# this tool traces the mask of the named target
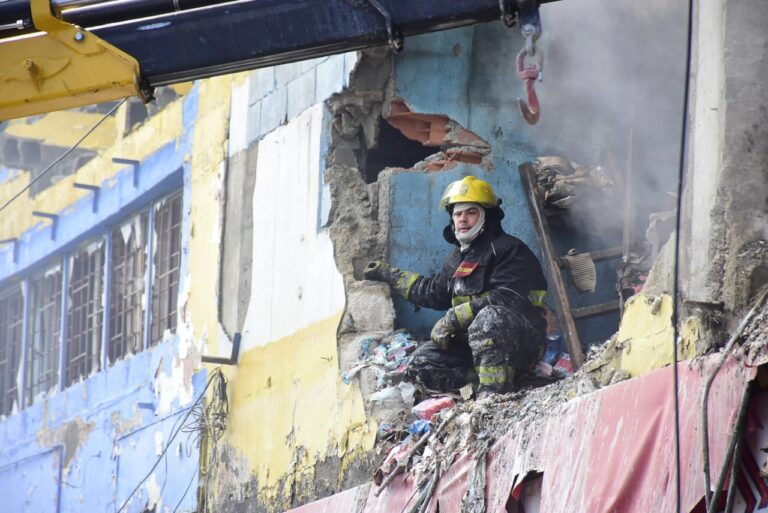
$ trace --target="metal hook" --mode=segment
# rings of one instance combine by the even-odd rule
[[[522,115],[527,122],[532,125],[536,124],[539,118],[540,112],[540,106],[535,89],[535,82],[540,76],[540,65],[536,63],[526,66],[525,63],[525,58],[528,54],[528,50],[524,46],[517,55],[516,61],[518,78],[523,81],[526,91],[527,101],[518,97],[518,102]],[[542,57],[539,56],[539,62]]]

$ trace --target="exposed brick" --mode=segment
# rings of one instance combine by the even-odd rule
[[[427,146],[473,146],[485,148],[489,148],[488,143],[472,132],[462,127],[447,116],[442,114],[424,114],[412,112],[403,100],[398,99],[390,101],[389,114],[385,117],[389,123],[398,129],[408,138],[418,141]]]

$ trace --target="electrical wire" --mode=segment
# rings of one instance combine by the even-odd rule
[[[677,187],[675,233],[674,253],[672,322],[673,326],[673,389],[675,448],[675,469],[676,512],[681,513],[682,507],[681,454],[680,409],[678,393],[679,389],[678,358],[679,314],[678,302],[679,292],[679,269],[680,255],[682,196],[684,187],[684,183],[687,147],[688,119],[688,110],[692,53],[693,14],[694,0],[688,0],[687,32],[683,108],[680,150]]]
[[[113,107],[82,136],[69,148],[54,160],[37,176],[30,180],[28,184],[22,188],[13,196],[4,203],[0,208],[0,212],[1,212],[28,190],[38,181],[42,178],[58,163],[73,151],[78,148],[81,143],[128,99],[124,98],[117,104]]]
[[[744,317],[726,344],[715,367],[712,371],[705,383],[702,405],[702,416],[701,420],[702,432],[702,442],[703,466],[705,485],[705,502],[708,509],[712,500],[710,459],[709,442],[708,406],[711,388],[714,381],[743,332],[768,295],[768,287],[759,296],[750,310]]]
[[[196,475],[197,475],[200,468],[199,462],[195,469],[186,488],[184,493],[179,501],[176,505],[172,512],[172,513],[176,513],[187,495]]]
[[[227,401],[226,394],[226,380],[220,368],[216,368],[212,372],[207,381],[206,385],[183,417],[181,422],[177,428],[173,429],[166,443],[164,448],[150,469],[123,501],[122,505],[115,513],[121,513],[129,504],[131,499],[157,468],[165,456],[172,443],[180,433],[185,432],[190,435],[194,433],[199,433],[208,428],[198,427],[190,430],[187,421],[196,412],[201,412],[197,407],[204,399],[211,385],[216,381],[216,393],[212,401],[213,404]],[[219,418],[215,434],[220,438],[223,434],[226,428],[226,421]],[[216,424],[208,420],[202,421],[196,417],[194,421],[190,424],[193,426],[210,426]],[[210,409],[217,412],[228,412],[228,405],[224,406],[217,404]]]

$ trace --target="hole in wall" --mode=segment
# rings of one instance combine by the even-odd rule
[[[362,160],[362,172],[365,182],[369,184],[376,181],[379,173],[384,169],[388,167],[410,168],[418,162],[435,153],[440,148],[427,147],[418,142],[408,138],[381,117],[378,123],[378,138],[376,146],[370,149]]]

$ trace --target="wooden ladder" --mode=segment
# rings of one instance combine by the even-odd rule
[[[524,163],[519,168],[538,242],[541,249],[545,267],[551,282],[550,287],[553,297],[565,344],[570,355],[574,370],[584,363],[584,356],[575,323],[576,320],[604,314],[621,309],[619,299],[603,303],[580,308],[572,309],[568,298],[562,273],[564,266],[562,259],[557,256],[551,237],[547,219],[543,212],[543,202],[536,179],[536,167],[531,163]],[[594,262],[622,256],[622,246],[617,246],[590,252],[590,256]]]

